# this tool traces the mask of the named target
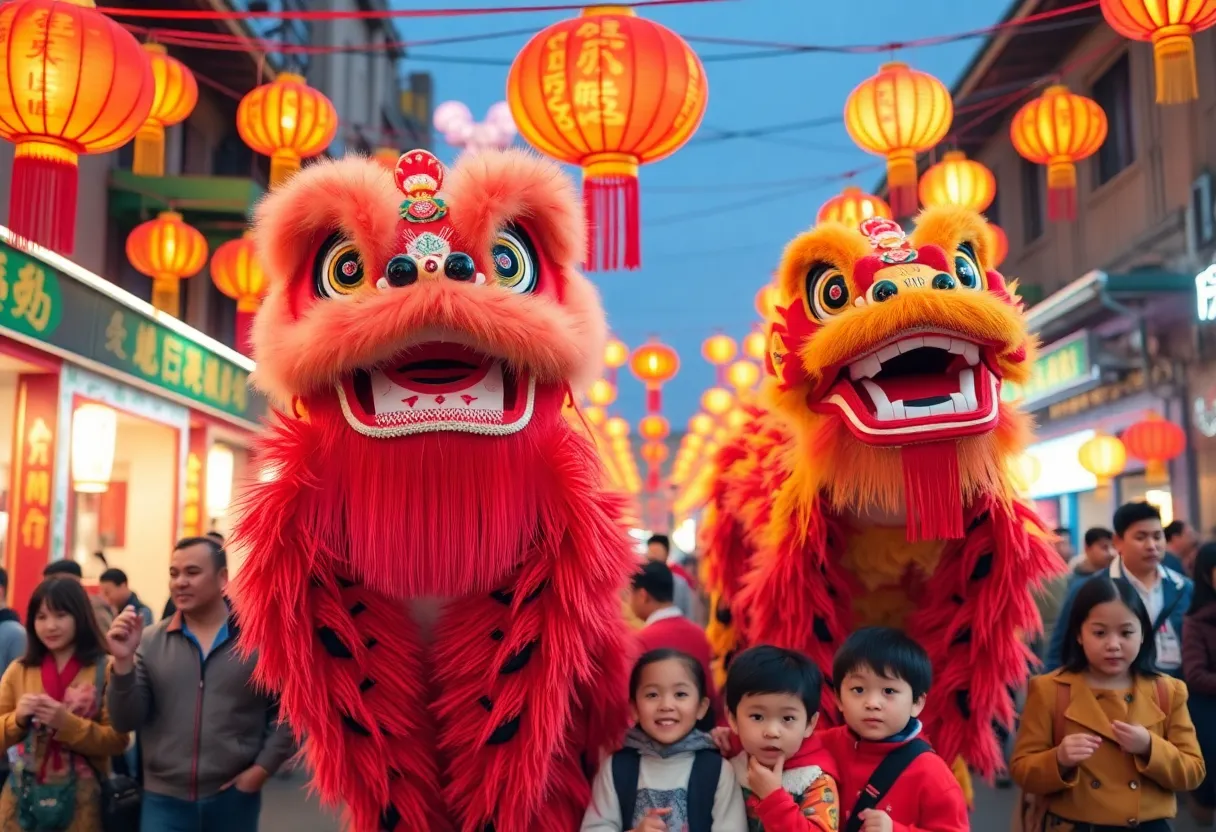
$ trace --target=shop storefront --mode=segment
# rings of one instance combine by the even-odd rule
[[[0,527],[10,579],[9,601],[20,609],[49,561],[61,558],[77,559],[90,585],[107,565],[125,570],[139,595],[154,609],[166,601],[168,561],[174,540],[215,530],[226,535],[233,522],[234,496],[251,472],[248,449],[266,404],[247,384],[251,361],[98,277],[53,254],[14,247],[6,229],[0,229],[0,448],[0,484],[7,485],[0,503]]]

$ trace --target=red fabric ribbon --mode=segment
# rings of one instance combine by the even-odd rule
[[[41,665],[41,679],[45,694],[60,702],[65,702],[68,687],[78,674],[82,665],[75,655],[66,662],[62,670],[58,668],[54,656],[48,653],[44,658]],[[39,778],[45,781],[48,760],[57,771],[62,767],[61,744],[53,738],[49,739],[48,746],[39,771]]]

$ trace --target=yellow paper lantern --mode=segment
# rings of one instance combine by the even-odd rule
[[[1156,101],[1162,104],[1184,103],[1198,98],[1198,86],[1192,35],[1216,25],[1216,0],[1101,0],[1101,10],[1109,25],[1126,38],[1153,43],[1156,80]]]
[[[584,416],[589,423],[596,426],[603,425],[607,417],[603,408],[592,405],[583,409]]]
[[[144,43],[143,48],[148,54],[154,78],[155,90],[153,105],[146,120],[139,130],[135,138],[132,172],[140,176],[159,177],[164,175],[164,128],[183,122],[193,111],[198,101],[197,82],[192,72],[179,61],[169,56],[164,46],[157,43]]]
[[[639,435],[644,439],[650,441],[660,441],[666,439],[670,432],[670,427],[668,421],[660,415],[655,414],[651,414],[640,420],[638,430]]]
[[[891,208],[879,197],[866,193],[858,186],[846,186],[840,194],[829,199],[820,208],[816,219],[817,225],[829,222],[837,222],[856,229],[864,220],[874,217],[892,218]]]
[[[625,439],[626,443],[630,430],[629,424],[623,417],[615,416],[610,418],[605,422],[604,429],[605,434],[611,439],[616,440]]]
[[[765,333],[761,331],[753,331],[744,338],[743,345],[743,351],[745,355],[754,360],[762,362],[765,360],[767,349],[767,339]]]
[[[967,158],[962,151],[950,151],[944,154],[942,161],[929,168],[920,179],[919,190],[921,203],[927,208],[952,205],[964,207],[977,212],[983,212],[990,206],[996,195],[996,181],[992,171],[981,163]]]
[[[707,413],[698,413],[689,420],[688,430],[690,434],[706,436],[712,432],[716,425],[715,419]]]
[[[1028,492],[1041,476],[1041,463],[1037,457],[1028,453],[1021,453],[1011,458],[1009,464],[1010,472],[1019,491]]]
[[[257,153],[271,157],[270,186],[274,188],[300,169],[302,160],[323,153],[333,140],[340,125],[334,104],[321,92],[309,86],[303,76],[292,73],[282,73],[273,82],[256,87],[243,98],[238,107],[236,122],[238,132],[244,142]]]
[[[749,414],[744,410],[740,408],[734,408],[726,415],[726,426],[734,430],[737,430],[745,426],[750,419]]]
[[[1071,221],[1076,216],[1076,175],[1075,164],[1097,152],[1106,138],[1108,127],[1106,114],[1094,100],[1070,92],[1065,85],[1053,85],[1045,90],[1041,96],[1026,103],[1015,115],[1011,123],[1011,140],[1018,153],[1030,162],[1047,166],[1048,216],[1051,221]]]
[[[587,400],[592,404],[601,407],[607,407],[613,404],[617,397],[617,391],[615,385],[605,379],[598,379],[590,385],[587,391]]]
[[[714,416],[720,416],[728,412],[734,405],[735,398],[730,391],[720,387],[715,387],[707,390],[702,396],[701,403],[703,410]]]
[[[762,375],[761,368],[752,361],[740,360],[731,364],[727,371],[727,380],[737,391],[750,390],[758,383]]]
[[[724,365],[733,359],[737,353],[737,346],[734,340],[727,335],[719,333],[710,337],[703,342],[702,349],[702,355],[708,363],[717,367]]]
[[[181,214],[171,211],[164,211],[155,219],[143,223],[131,231],[126,242],[126,252],[131,265],[138,271],[153,278],[152,304],[156,309],[176,317],[180,315],[180,302],[179,285],[181,280],[197,274],[207,262],[208,250],[206,240],[198,230],[185,222]]]
[[[611,338],[605,346],[604,355],[604,364],[609,368],[615,370],[623,366],[628,362],[630,353],[628,346],[619,339]]]
[[[1110,480],[1122,472],[1126,463],[1126,449],[1121,440],[1108,434],[1097,434],[1081,446],[1078,452],[1078,460],[1080,465],[1096,477],[1100,486],[1109,485]]]

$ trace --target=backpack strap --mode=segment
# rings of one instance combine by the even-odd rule
[[[879,764],[872,773],[865,787],[859,795],[850,813],[845,832],[859,832],[862,824],[861,814],[866,811],[875,808],[905,770],[922,754],[933,752],[930,746],[924,739],[916,738],[889,753]]]
[[[638,781],[640,770],[640,753],[635,749],[626,748],[614,753],[611,759],[613,782],[620,810],[622,829],[632,829],[636,803]]]
[[[722,771],[722,757],[715,749],[703,749],[696,752],[693,763],[687,789],[688,832],[713,832],[713,810],[716,794]]]

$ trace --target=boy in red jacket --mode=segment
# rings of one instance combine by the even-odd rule
[[[715,729],[715,739],[726,755],[734,754],[731,761],[744,793],[750,832],[837,832],[839,820],[839,795],[833,775],[835,763],[813,734],[819,717],[822,676],[812,661],[801,653],[769,646],[759,646],[740,653],[731,663],[725,689],[730,729]]]
[[[930,660],[922,647],[899,630],[873,626],[858,631],[848,638],[834,659],[833,676],[845,725],[821,732],[823,744],[838,762],[837,776],[843,799],[845,832],[967,832],[970,828],[964,795],[949,765],[939,757],[922,737],[918,717],[924,707],[932,676]]]

